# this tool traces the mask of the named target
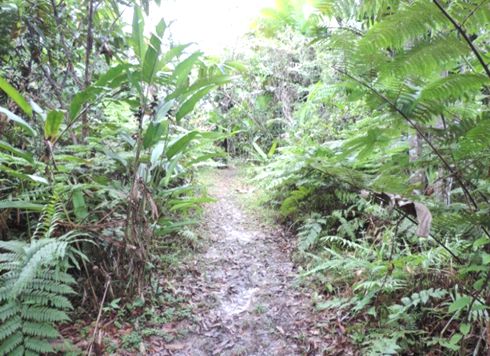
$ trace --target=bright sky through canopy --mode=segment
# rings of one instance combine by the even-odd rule
[[[250,25],[260,14],[261,9],[274,6],[274,0],[163,0],[160,7],[154,6],[150,13],[150,24],[156,24],[163,17],[167,22],[174,21],[171,27],[171,31],[175,40],[180,43],[196,42],[199,48],[209,54],[220,54],[224,49],[236,46],[240,37],[250,29]]]

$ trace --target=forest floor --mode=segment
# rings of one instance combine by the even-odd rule
[[[188,335],[170,344],[160,343],[154,339],[154,350],[161,350],[156,354],[167,355],[293,355],[350,354],[344,335],[338,331],[335,315],[322,315],[313,310],[310,295],[299,287],[295,267],[291,261],[292,239],[280,226],[268,223],[261,208],[251,212],[246,203],[253,189],[245,183],[239,171],[235,169],[214,170],[207,175],[208,193],[216,201],[206,205],[199,233],[205,239],[207,248],[182,267],[182,273],[172,283],[174,289],[192,308],[193,321],[188,321]]]
[[[162,257],[172,260],[170,272],[161,275],[159,285],[151,300],[138,300],[122,309],[111,303],[103,318],[94,349],[94,355],[174,355],[189,356],[212,355],[262,355],[266,356],[321,355],[351,355],[353,352],[337,313],[314,310],[312,293],[313,289],[301,285],[297,269],[292,260],[296,239],[272,220],[274,213],[263,208],[256,202],[260,192],[245,183],[243,170],[229,168],[206,171],[199,178],[214,202],[206,204],[200,224],[193,233],[200,247],[175,254],[170,250]],[[93,323],[89,323],[85,328],[77,324],[68,326],[64,332],[78,349],[87,349],[93,330]],[[185,244],[185,239],[181,237],[179,244]]]

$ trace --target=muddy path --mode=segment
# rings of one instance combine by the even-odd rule
[[[310,296],[298,287],[296,270],[290,259],[288,246],[291,240],[280,227],[266,224],[260,212],[247,212],[243,205],[243,194],[248,194],[250,188],[243,183],[235,169],[213,171],[208,192],[216,201],[206,206],[201,229],[201,233],[207,241],[207,249],[194,257],[192,262],[185,266],[185,272],[174,285],[179,295],[183,295],[193,308],[194,320],[190,326],[190,332],[173,351],[166,350],[170,355],[296,355],[349,354],[346,350],[339,349],[338,336],[335,331],[335,317],[326,320],[313,310]]]

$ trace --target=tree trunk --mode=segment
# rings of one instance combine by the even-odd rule
[[[93,26],[94,4],[94,0],[88,0],[87,7],[87,13],[88,17],[87,26],[87,37],[86,48],[85,63],[84,84],[84,88],[87,88],[90,84],[91,80],[91,76],[90,57],[92,53],[94,40],[93,35]],[[88,109],[83,113],[82,120],[82,141],[84,142],[89,134],[89,124]]]

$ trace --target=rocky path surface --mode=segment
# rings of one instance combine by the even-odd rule
[[[202,233],[208,241],[208,249],[201,254],[196,255],[193,261],[185,266],[185,272],[174,285],[178,293],[188,300],[194,311],[194,320],[189,333],[172,352],[168,349],[166,354],[191,356],[204,355],[300,355],[345,354],[338,346],[338,338],[335,334],[335,319],[321,319],[311,306],[311,298],[297,287],[294,267],[289,258],[287,238],[281,228],[266,225],[259,212],[245,212],[241,196],[249,191],[250,187],[244,186],[233,169],[215,171],[210,180],[209,194],[217,201],[206,205]]]

